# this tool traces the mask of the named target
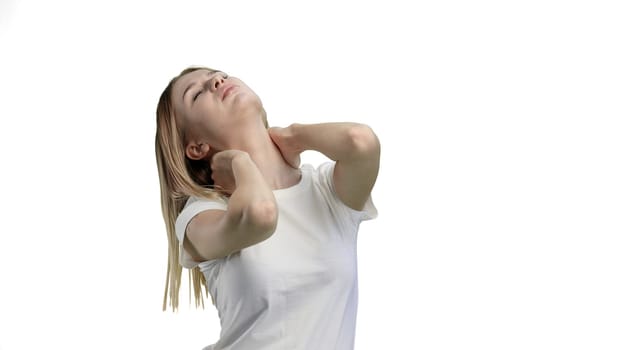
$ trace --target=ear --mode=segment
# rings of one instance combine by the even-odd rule
[[[193,141],[186,146],[185,151],[187,157],[193,160],[200,160],[205,158],[210,150],[209,144],[205,143],[197,143]]]

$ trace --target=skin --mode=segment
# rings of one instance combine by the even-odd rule
[[[184,245],[197,262],[223,257],[266,239],[275,231],[278,218],[278,206],[271,190],[293,186],[300,181],[300,154],[306,150],[319,151],[336,162],[333,181],[338,198],[354,210],[361,210],[369,196],[375,183],[379,168],[380,144],[374,132],[367,125],[351,123],[293,124],[285,128],[267,128],[263,125],[261,100],[251,89],[238,78],[227,76],[223,73],[199,69],[182,77],[173,86],[173,101],[178,120],[186,134],[186,156],[192,159],[209,159],[215,184],[225,189],[230,195],[227,211],[207,210],[195,216],[188,225]]]

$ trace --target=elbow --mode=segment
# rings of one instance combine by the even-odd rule
[[[364,124],[357,124],[348,129],[347,140],[351,148],[351,154],[358,157],[362,158],[379,157],[380,153],[380,143],[378,137],[370,127]]]
[[[249,226],[250,231],[253,232],[263,240],[271,236],[276,230],[278,219],[278,208],[275,201],[267,200],[263,200],[252,203],[248,206],[245,214],[247,220],[245,220]]]

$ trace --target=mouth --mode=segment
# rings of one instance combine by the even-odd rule
[[[237,85],[230,85],[225,87],[222,93],[222,100],[224,100],[227,96],[231,94],[234,89],[237,88]]]

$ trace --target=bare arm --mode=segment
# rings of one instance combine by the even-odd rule
[[[184,243],[195,259],[200,260],[208,260],[223,257],[264,240],[271,236],[275,230],[278,216],[278,209],[274,195],[248,154],[240,151],[224,151],[213,156],[212,163],[212,169],[217,185],[219,178],[231,177],[236,185],[230,197],[227,210],[209,210],[201,212],[192,219],[186,229],[186,239]]]
[[[333,180],[338,197],[348,206],[356,210],[362,210],[369,196],[377,178],[379,168],[380,152],[380,143],[372,129],[366,125],[354,123],[324,123],[320,124],[293,124],[284,129],[277,128],[271,129],[271,135],[281,150],[286,160],[295,165],[297,156],[305,150],[314,150],[322,153],[332,160],[336,161]]]

